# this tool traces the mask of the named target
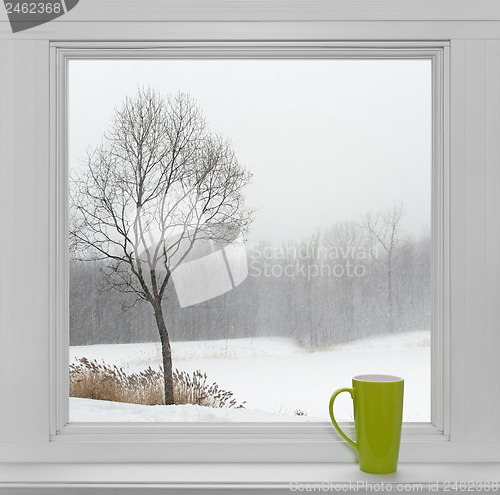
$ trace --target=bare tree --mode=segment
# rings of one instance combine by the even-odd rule
[[[117,110],[109,130],[105,134],[101,145],[90,152],[82,171],[72,175],[70,189],[70,244],[73,258],[85,260],[106,260],[104,274],[108,287],[135,295],[151,304],[162,346],[166,404],[174,404],[171,347],[162,303],[172,274],[186,258],[196,243],[209,242],[222,243],[245,231],[252,215],[245,206],[242,191],[251,176],[238,162],[230,144],[219,136],[210,133],[202,113],[190,97],[181,93],[165,99],[150,89],[141,89],[135,97],[126,99],[121,109]]]
[[[320,230],[318,230],[308,238],[303,240],[300,246],[301,256],[300,262],[304,265],[305,271],[303,278],[305,287],[304,290],[306,297],[303,298],[303,309],[306,315],[306,323],[309,330],[309,344],[311,347],[319,344],[319,329],[318,318],[314,311],[315,307],[315,295],[314,290],[315,282],[320,279],[320,269],[322,262],[320,258],[320,250],[322,234]]]
[[[395,329],[394,319],[393,270],[393,259],[395,250],[400,240],[400,222],[404,211],[403,204],[394,205],[394,206],[385,213],[373,215],[369,214],[366,216],[365,225],[370,239],[371,249],[380,246],[386,255],[385,259],[377,257],[372,258],[386,271],[387,281],[387,316],[389,332],[393,333]]]
[[[333,224],[326,232],[324,242],[330,252],[331,263],[342,269],[334,277],[336,288],[336,295],[335,299],[338,315],[341,319],[343,333],[348,335],[349,339],[354,339],[358,337],[358,332],[361,321],[356,302],[357,287],[360,283],[360,277],[356,276],[352,273],[354,264],[360,264],[362,260],[358,259],[358,254],[364,246],[366,237],[361,227],[356,223],[352,221],[345,221]]]

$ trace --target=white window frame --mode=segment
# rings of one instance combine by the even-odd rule
[[[433,413],[434,426],[406,425],[397,480],[448,479],[498,479],[500,456],[500,362],[497,357],[500,346],[500,260],[497,253],[500,242],[500,144],[500,6],[486,0],[468,0],[455,7],[445,0],[420,5],[413,0],[364,0],[331,2],[301,1],[283,7],[278,0],[257,1],[252,9],[237,9],[230,2],[210,5],[193,0],[175,6],[152,0],[147,11],[126,0],[119,11],[111,0],[86,0],[61,19],[13,36],[0,8],[0,231],[5,240],[0,243],[0,397],[10,399],[0,407],[0,479],[9,482],[148,481],[205,481],[350,480],[361,479],[353,454],[326,425],[303,431],[304,425],[292,425],[276,430],[276,426],[228,424],[222,439],[216,425],[178,426],[175,432],[167,429],[157,437],[161,425],[140,425],[136,435],[127,427],[103,425],[64,425],[66,411],[54,399],[61,388],[56,367],[60,334],[55,340],[55,326],[63,327],[65,316],[55,302],[64,299],[67,281],[59,266],[66,252],[55,226],[66,222],[59,202],[64,181],[55,159],[60,150],[55,124],[62,109],[55,90],[59,76],[51,71],[57,61],[56,51],[89,48],[114,49],[123,46],[166,49],[158,40],[197,45],[232,42],[318,44],[354,49],[377,45],[377,49],[399,46],[401,50],[435,48],[442,51],[443,70],[440,83],[449,97],[435,103],[443,109],[438,126],[445,131],[434,150],[434,159],[442,160],[443,167],[435,174],[433,212],[440,211],[442,231],[433,220],[433,263],[440,263],[432,284],[441,284],[441,296],[434,292],[433,325],[442,324],[441,336],[433,345],[433,375],[443,378],[433,390],[433,404],[441,404]]]
[[[51,442],[66,442],[80,439],[113,442],[130,440],[147,445],[151,438],[169,444],[173,439],[184,445],[197,439],[183,458],[173,449],[164,449],[160,459],[167,461],[208,460],[205,453],[220,450],[219,458],[224,461],[257,462],[264,459],[276,462],[307,462],[314,458],[319,462],[355,460],[354,452],[346,451],[345,444],[329,423],[260,423],[232,424],[160,423],[147,425],[116,423],[68,423],[68,363],[69,334],[67,216],[68,209],[67,146],[67,91],[69,61],[81,59],[262,59],[413,59],[430,60],[432,67],[432,133],[432,236],[432,338],[431,423],[404,423],[401,442],[411,445],[422,438],[440,442],[448,440],[447,421],[444,412],[447,407],[446,356],[444,352],[447,340],[443,307],[448,296],[443,276],[447,259],[444,250],[448,226],[445,221],[448,209],[445,199],[447,158],[443,152],[446,141],[444,119],[446,103],[447,56],[448,42],[380,43],[351,43],[347,45],[333,42],[224,43],[185,43],[93,44],[83,43],[54,43],[51,47],[54,103],[51,128],[55,130],[53,142],[58,143],[54,151],[54,178],[57,185],[52,199],[55,209],[51,217],[56,220],[53,225],[54,239],[53,262],[57,272],[50,292],[55,310],[52,339],[54,360],[51,364],[52,374],[52,417]],[[148,448],[137,445],[130,453],[132,462],[148,457]],[[402,451],[402,460],[419,461],[419,455],[408,449]],[[233,451],[220,444],[243,442],[248,448]],[[303,448],[291,450],[288,445],[299,438]],[[354,434],[353,423],[343,423],[344,431]]]

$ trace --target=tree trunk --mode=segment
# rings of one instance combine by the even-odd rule
[[[312,296],[312,290],[311,283],[312,283],[309,279],[307,283],[308,297],[308,315],[310,334],[310,346],[313,347],[316,343],[314,323],[313,319]]]
[[[156,322],[160,337],[162,348],[162,352],[164,376],[165,405],[174,405],[173,375],[171,349],[168,332],[166,327],[160,300],[154,304],[154,310]]]
[[[389,323],[389,331],[391,334],[394,333],[394,323],[393,304],[393,300],[392,277],[392,270],[391,259],[389,256],[388,277],[388,301]]]

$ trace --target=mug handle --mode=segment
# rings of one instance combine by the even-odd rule
[[[350,446],[351,445],[357,452],[358,448],[357,444],[348,437],[345,434],[340,428],[337,422],[334,417],[333,410],[334,401],[337,396],[338,395],[343,392],[349,392],[353,399],[353,388],[343,388],[335,391],[331,397],[329,405],[329,411],[331,420],[334,426],[338,432],[347,442]]]

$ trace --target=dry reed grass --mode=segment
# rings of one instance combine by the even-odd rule
[[[75,397],[149,405],[160,405],[164,403],[163,369],[154,370],[150,367],[138,373],[127,374],[115,365],[109,366],[104,363],[99,363],[95,360],[89,361],[86,357],[77,359],[78,363],[71,364],[69,368],[70,386],[70,396]],[[197,370],[190,374],[176,369],[173,374],[174,384],[174,401],[176,405],[183,404],[192,404],[211,407],[244,408],[245,402],[238,403],[231,392],[220,389],[216,383],[207,384],[207,374]]]

